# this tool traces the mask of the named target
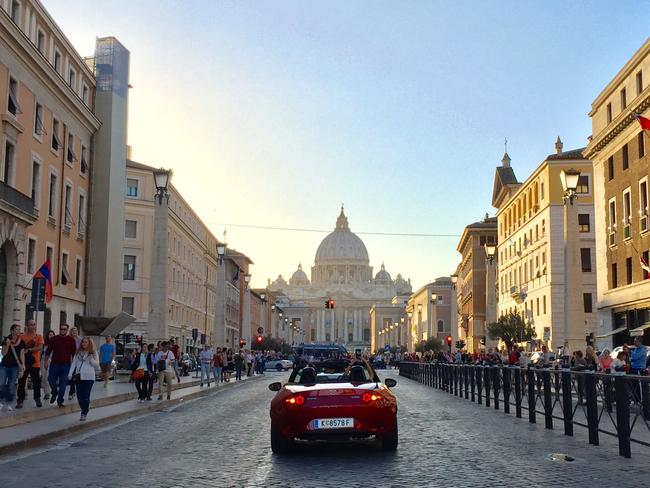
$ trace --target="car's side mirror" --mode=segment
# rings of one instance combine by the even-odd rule
[[[282,386],[281,382],[275,382],[269,385],[269,390],[274,391],[279,391],[282,387]]]
[[[384,382],[385,385],[390,388],[394,387],[397,385],[397,381],[395,379],[391,378],[387,378]]]

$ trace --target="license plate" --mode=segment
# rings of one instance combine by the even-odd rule
[[[322,429],[329,429],[350,428],[354,428],[354,418],[331,418],[327,419],[313,419],[313,430]]]

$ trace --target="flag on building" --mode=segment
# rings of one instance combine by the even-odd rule
[[[38,278],[45,279],[45,298],[46,304],[50,302],[52,298],[52,289],[51,268],[51,264],[48,258],[43,264],[35,274],[34,273],[34,278]]]
[[[648,275],[650,278],[650,267],[644,258],[643,255],[640,255],[639,258],[641,267]]]
[[[239,277],[240,271],[239,267],[236,267],[236,270],[232,278],[232,283],[236,285],[237,285],[239,281]]]
[[[635,116],[641,127],[643,131],[649,131],[650,129],[650,119],[643,116],[639,114],[635,114]]]

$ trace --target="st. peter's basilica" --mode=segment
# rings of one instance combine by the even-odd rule
[[[412,285],[399,274],[393,280],[382,262],[380,271],[374,276],[366,247],[362,240],[350,230],[348,221],[342,206],[334,231],[327,235],[319,245],[311,271],[311,282],[300,263],[288,282],[281,275],[267,286],[274,294],[286,320],[285,326],[301,332],[299,336],[293,335],[295,342],[319,342],[343,344],[349,349],[359,348],[369,350],[371,341],[370,310],[374,305],[403,307],[403,299],[411,294]],[[325,302],[330,299],[334,300],[334,308],[326,308]]]

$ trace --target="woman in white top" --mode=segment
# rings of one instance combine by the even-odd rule
[[[68,380],[76,382],[78,403],[81,409],[81,414],[80,421],[85,421],[87,416],[90,404],[90,396],[93,384],[95,383],[96,371],[99,367],[99,359],[95,349],[94,343],[87,337],[82,337],[79,347],[74,357],[69,371]]]

